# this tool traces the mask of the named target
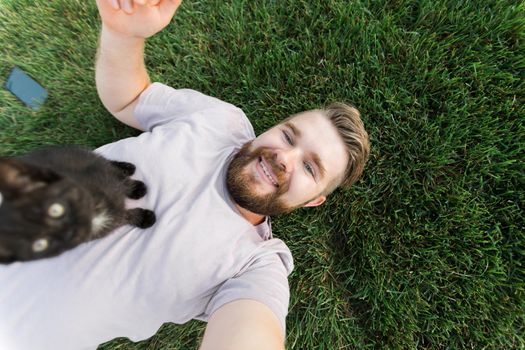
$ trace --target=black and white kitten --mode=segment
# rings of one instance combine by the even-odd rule
[[[8,263],[16,261],[25,261],[55,256],[84,242],[103,237],[119,226],[128,224],[141,228],[147,228],[153,225],[156,219],[153,211],[140,208],[125,209],[125,198],[139,199],[145,195],[148,190],[143,182],[130,179],[136,168],[130,163],[107,160],[91,151],[74,147],[64,147],[39,150],[22,157],[10,158],[0,158],[0,263]]]

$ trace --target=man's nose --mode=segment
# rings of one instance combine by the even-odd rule
[[[299,156],[299,151],[295,148],[291,148],[289,149],[276,151],[275,158],[276,163],[281,170],[287,173],[289,173],[293,170]]]

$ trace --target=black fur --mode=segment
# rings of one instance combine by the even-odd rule
[[[25,261],[55,256],[84,242],[103,237],[118,227],[127,224],[143,228],[152,226],[156,219],[153,211],[140,208],[126,209],[124,203],[126,197],[137,199],[143,197],[147,190],[145,183],[128,178],[135,172],[135,165],[126,162],[110,161],[90,151],[74,147],[40,149],[23,157],[11,158],[0,158],[0,263],[9,263],[15,261]],[[92,224],[94,218],[103,214],[110,219],[105,225],[97,230]]]

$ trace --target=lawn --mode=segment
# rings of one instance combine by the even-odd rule
[[[230,102],[244,109],[258,134],[290,114],[338,100],[354,103],[361,111],[371,138],[372,153],[363,178],[349,190],[337,190],[320,208],[303,210],[274,219],[274,235],[287,242],[297,265],[290,277],[291,297],[287,339],[287,349],[525,349],[525,93],[525,5],[524,1],[398,0],[350,1],[256,0],[246,1],[185,1],[168,28],[147,42],[146,60],[152,79],[177,87],[190,87]],[[16,64],[47,88],[50,96],[43,108],[33,112],[4,90],[0,89],[0,155],[15,155],[50,144],[79,144],[94,148],[138,133],[112,119],[98,100],[94,82],[94,59],[100,25],[94,1],[0,0],[0,84]],[[205,324],[195,321],[185,325],[165,324],[154,337],[137,344],[121,338],[105,344],[100,349],[195,349]]]

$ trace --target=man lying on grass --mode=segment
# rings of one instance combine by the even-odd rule
[[[57,257],[24,263],[0,266],[0,349],[95,349],[97,345],[117,337],[127,337],[135,341],[151,337],[164,322],[184,323],[192,319],[208,321],[201,349],[283,349],[285,336],[285,318],[288,312],[289,292],[287,278],[293,267],[291,252],[282,241],[272,237],[269,216],[289,212],[297,208],[319,206],[338,185],[349,186],[360,176],[369,153],[368,137],[356,109],[343,104],[334,104],[325,109],[302,112],[287,119],[255,138],[254,130],[242,110],[228,103],[189,89],[177,90],[159,83],[151,83],[145,67],[143,55],[145,39],[161,30],[169,23],[181,1],[168,0],[138,1],[97,0],[102,26],[96,69],[96,84],[102,102],[109,112],[125,124],[143,131],[140,136],[126,139],[102,147],[96,151],[110,159],[134,163],[138,169],[134,176],[147,184],[148,194],[137,204],[154,209],[158,222],[147,231],[125,226],[106,237],[80,246]]]

